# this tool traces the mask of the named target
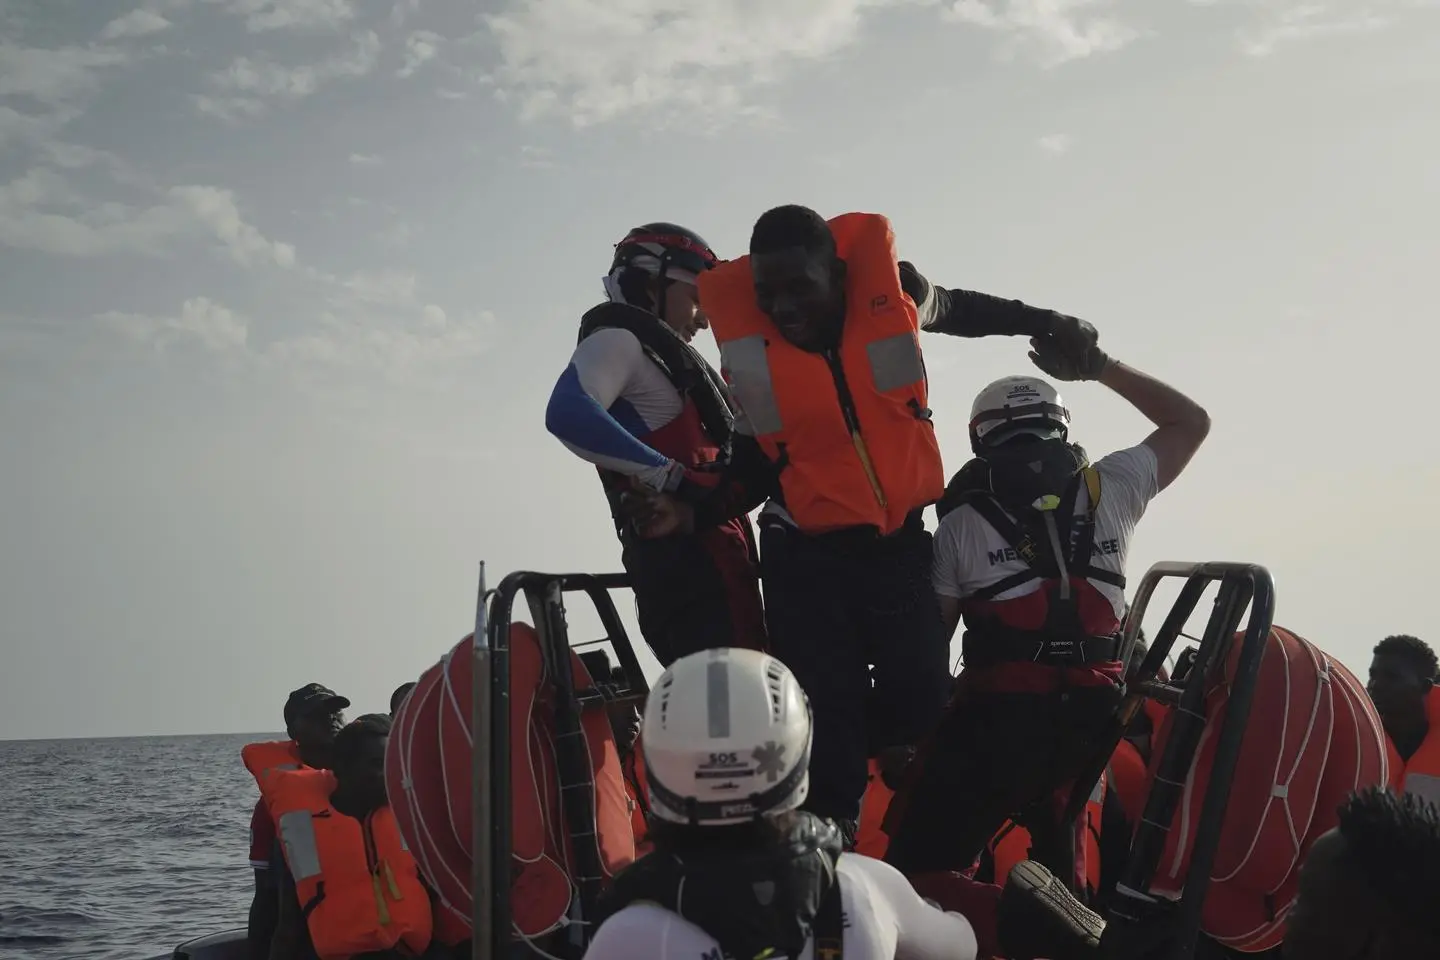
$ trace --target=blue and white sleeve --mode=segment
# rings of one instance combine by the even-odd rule
[[[580,343],[553,390],[546,411],[546,429],[576,455],[600,467],[633,477],[656,490],[674,490],[683,476],[683,467],[636,438],[649,430],[624,395],[638,365],[649,362],[637,338],[627,330],[609,328],[595,332]]]

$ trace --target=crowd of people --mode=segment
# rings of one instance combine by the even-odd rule
[[[1073,783],[1097,757],[1138,660],[1122,661],[1127,547],[1149,503],[1181,475],[1211,430],[1207,412],[1176,389],[1108,354],[1087,321],[974,291],[937,287],[899,256],[886,218],[854,212],[830,219],[793,204],[769,210],[755,222],[747,255],[722,262],[697,233],[669,222],[646,223],[620,240],[604,282],[606,301],[582,316],[577,345],[548,402],[546,428],[599,474],[635,597],[641,633],[664,669],[640,715],[629,705],[610,715],[630,772],[639,858],[610,882],[586,958],[1062,959],[1097,957],[1105,904],[1144,802],[1152,720],[1139,716],[1078,821],[1061,815]],[[247,745],[243,760],[262,790],[252,828],[251,956],[283,960],[435,955],[464,948],[470,932],[436,902],[387,810],[384,783],[385,714],[342,722],[349,700],[315,683],[293,692],[284,710],[288,741]],[[1416,637],[1392,636],[1376,646],[1368,688],[1389,740],[1391,782],[1356,791],[1306,861],[1285,947],[1288,960],[1365,960],[1440,955],[1440,930],[1426,904],[1440,902],[1440,703],[1435,653]],[[1001,378],[977,392],[967,421],[971,460],[946,476],[920,333],[1027,337],[1033,372]],[[1098,383],[1130,403],[1153,427],[1138,443],[1093,460],[1071,434],[1072,412],[1053,383]],[[718,374],[690,343],[708,329],[721,350]],[[949,645],[961,627],[964,670],[952,676]],[[923,518],[932,505],[939,520],[933,536]],[[613,668],[591,661],[597,680]]]

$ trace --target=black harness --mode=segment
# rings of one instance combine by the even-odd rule
[[[966,503],[993,527],[1026,568],[972,593],[967,600],[985,601],[1035,580],[1045,581],[1048,594],[1047,622],[1038,631],[1022,630],[1003,624],[995,616],[966,612],[963,645],[966,666],[983,666],[1006,661],[1028,660],[1058,664],[1078,664],[1113,660],[1118,652],[1119,635],[1095,637],[1085,631],[1071,589],[1071,578],[1081,578],[1125,588],[1125,576],[1094,565],[1095,517],[1101,497],[1100,476],[1078,447],[1071,446],[1077,466],[1049,509],[1009,502],[1003,487],[997,492],[990,467],[983,459],[972,460],[956,474],[937,509],[941,516]],[[1076,507],[1082,483],[1088,492],[1088,508],[1077,515]]]
[[[596,306],[582,316],[577,343],[602,328],[615,328],[629,331],[638,339],[646,355],[658,366],[683,397],[694,403],[706,433],[723,451],[728,452],[733,436],[736,410],[728,388],[719,375],[695,349],[685,342],[657,317],[639,308],[622,303],[608,302]]]
[[[715,467],[722,469],[729,461],[734,432],[736,409],[727,386],[701,355],[658,318],[642,309],[624,303],[608,302],[595,306],[581,317],[577,343],[601,329],[610,328],[627,330],[636,337],[647,357],[657,365],[684,399],[694,404],[704,431],[720,450],[720,458]],[[629,527],[620,503],[623,485],[617,482],[620,477],[612,471],[597,467],[603,481],[617,533],[624,540]]]

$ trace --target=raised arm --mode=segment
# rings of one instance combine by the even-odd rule
[[[1158,489],[1163,490],[1174,481],[1187,466],[1207,436],[1210,428],[1210,416],[1200,405],[1174,388],[1145,373],[1110,357],[1097,380],[1126,400],[1155,425],[1156,429],[1142,442],[1155,453]]]
[[[1045,373],[1064,381],[1094,380],[1102,383],[1126,400],[1155,425],[1156,429],[1142,442],[1155,454],[1157,490],[1164,490],[1183,471],[1207,436],[1210,428],[1210,416],[1201,406],[1174,388],[1149,375],[1110,357],[1097,344],[1078,352],[1069,349],[1054,337],[1032,338],[1031,361]]]
[[[932,284],[907,261],[899,261],[902,287],[917,304],[921,328],[926,331],[968,338],[995,336],[1041,336],[1072,327],[1094,343],[1094,328],[1086,322],[1049,310],[975,291],[943,288]]]

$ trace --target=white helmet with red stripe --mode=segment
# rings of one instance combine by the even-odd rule
[[[641,733],[651,811],[658,819],[677,824],[716,826],[743,823],[797,809],[808,795],[812,724],[809,702],[792,673],[780,660],[755,650],[719,647],[679,658],[662,674],[649,695]]]
[[[972,405],[969,428],[972,450],[978,454],[1017,436],[1024,435],[1047,439],[1067,439],[1071,417],[1057,390],[1045,380],[1033,376],[1017,375],[998,379],[979,392]]]

